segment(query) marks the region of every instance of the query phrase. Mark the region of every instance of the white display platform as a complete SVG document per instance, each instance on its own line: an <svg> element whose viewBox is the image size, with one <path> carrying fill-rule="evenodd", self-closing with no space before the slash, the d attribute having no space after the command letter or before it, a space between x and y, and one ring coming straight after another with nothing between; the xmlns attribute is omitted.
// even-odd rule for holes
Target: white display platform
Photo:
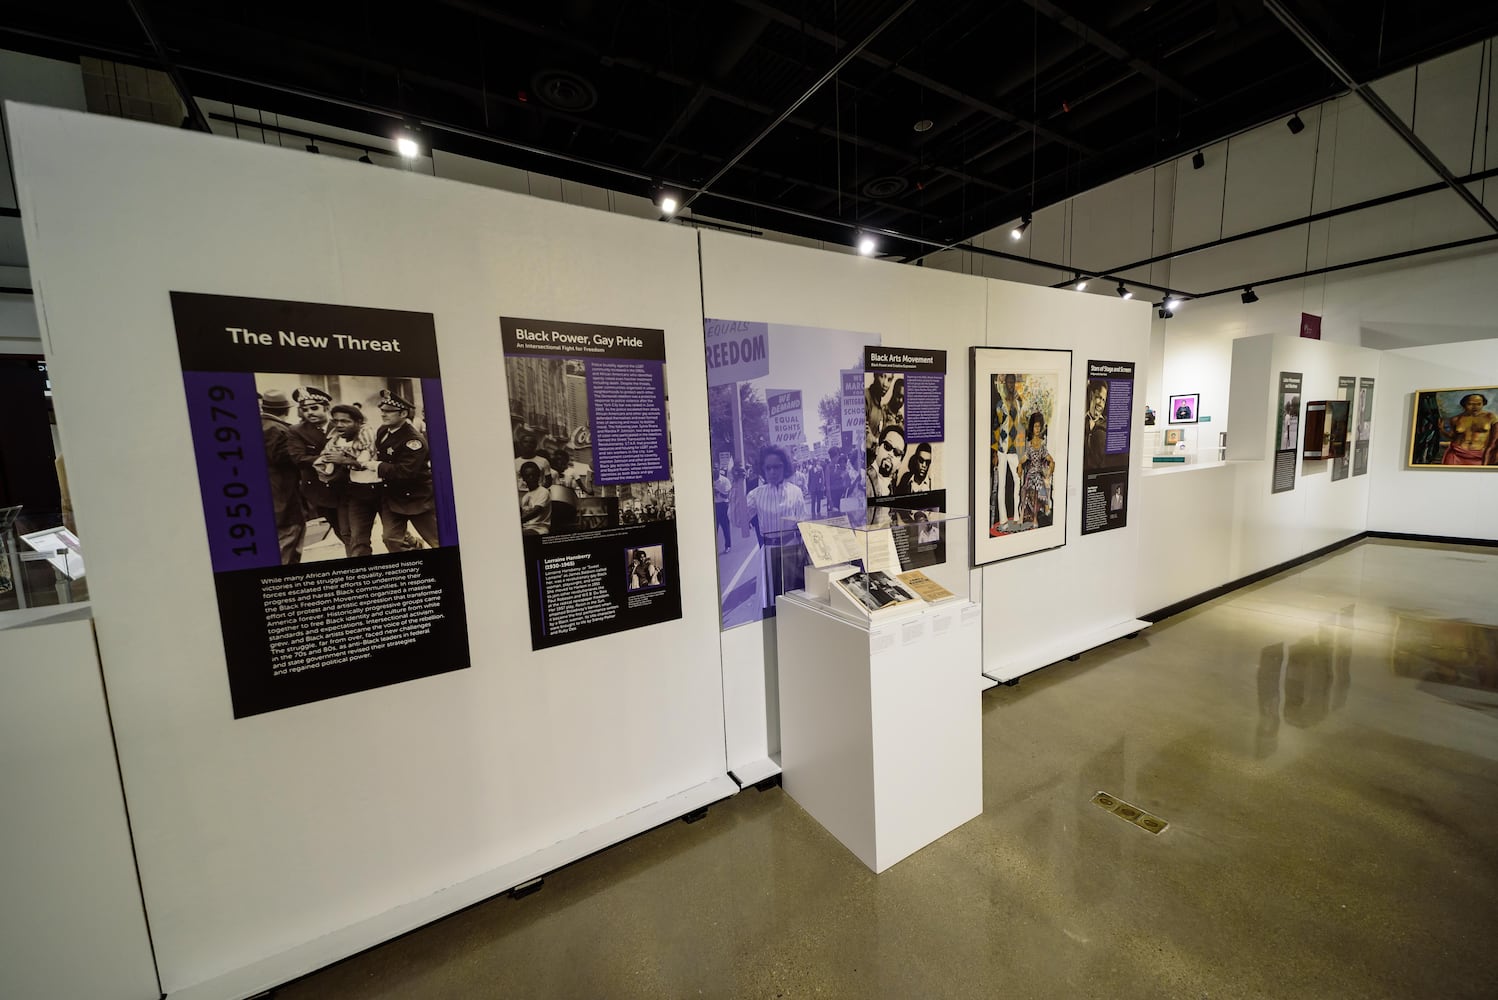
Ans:
<svg viewBox="0 0 1498 1000"><path fill-rule="evenodd" d="M979 606L965 601L936 606L922 614L870 628L857 624L798 592L777 598L782 782L785 792L877 874L982 813L981 616Z"/></svg>
<svg viewBox="0 0 1498 1000"><path fill-rule="evenodd" d="M12 1000L92 996L112 1000L154 1000L161 995L142 906L93 631L86 604L6 613L1 618L0 649L0 854L5 859L0 868L0 996Z"/></svg>
<svg viewBox="0 0 1498 1000"><path fill-rule="evenodd" d="M780 774L782 769L778 763L771 757L763 757L749 760L734 766L730 773L731 777L742 787L759 783Z"/></svg>
<svg viewBox="0 0 1498 1000"><path fill-rule="evenodd" d="M1139 632L1149 627L1151 623L1141 619L1130 619L1113 625L1083 633L1063 634L1037 646L1030 647L1013 656L1005 656L986 666L983 674L997 682L1008 682L1053 663L1075 656L1117 639Z"/></svg>

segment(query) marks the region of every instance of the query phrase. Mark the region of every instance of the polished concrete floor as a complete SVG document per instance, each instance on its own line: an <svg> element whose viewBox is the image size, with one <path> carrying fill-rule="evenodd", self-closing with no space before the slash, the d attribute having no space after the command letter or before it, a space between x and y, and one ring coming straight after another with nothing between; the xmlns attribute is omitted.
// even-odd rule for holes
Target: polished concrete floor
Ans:
<svg viewBox="0 0 1498 1000"><path fill-rule="evenodd" d="M1367 541L1162 623L1144 633L984 694L984 814L876 877L779 790L741 792L695 824L672 823L552 875L537 895L492 900L276 991L278 998L654 997L1417 998L1498 998L1498 550ZM1154 836L1089 801L1102 789L1166 819L1169 828Z"/></svg>

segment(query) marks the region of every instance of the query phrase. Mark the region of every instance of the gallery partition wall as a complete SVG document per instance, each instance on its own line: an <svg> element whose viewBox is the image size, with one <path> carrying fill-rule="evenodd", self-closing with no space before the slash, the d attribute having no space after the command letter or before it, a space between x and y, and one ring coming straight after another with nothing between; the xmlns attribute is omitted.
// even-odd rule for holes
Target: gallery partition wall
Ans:
<svg viewBox="0 0 1498 1000"><path fill-rule="evenodd" d="M452 183L94 116L9 106L22 206L78 521L87 540L95 621L161 987L171 996L248 996L736 791L726 769L713 566L705 559L679 565L679 618L536 653L528 626L526 564L511 450L501 316L655 329L671 367L669 408L677 527L685 539L712 532L696 234L692 232ZM424 651L411 680L238 718L225 657L242 652L219 624L253 612L257 592L217 601L213 582L221 567L200 490L203 426L224 460L227 555L252 541L236 520L240 478L230 418L214 414L249 395L294 390L307 379L214 381L192 397L194 364L180 353L172 292L390 311L413 315L439 356L455 528L462 545L459 585L466 604L467 663L449 649ZM417 338L381 332L361 314L237 314L221 300L202 336L219 335L227 352L259 350L226 330L310 336L399 341L403 358ZM381 419L379 386L411 402L433 370L370 375L278 360L245 364L250 373L336 373L371 423ZM359 587L346 590L349 624L379 628ZM259 439L254 401L240 420Z"/></svg>
<svg viewBox="0 0 1498 1000"><path fill-rule="evenodd" d="M870 352L921 358L941 398L927 415L932 496L982 534L982 559L953 554L982 610L982 684L1008 680L1145 627L1139 616L1348 538L1398 513L1373 498L1395 472L1407 395L1450 367L1281 335L1242 339L1232 352L1230 461L1168 473L1143 468L1153 315L1149 304L1022 285L629 218L430 177L78 113L9 105L19 196L74 505L88 555L98 649L160 988L173 997L247 997L710 803L779 771L779 696L771 543L717 481L750 472L758 449L780 439L819 503L828 499L828 442L837 442L854 507L888 475L866 462L875 411L902 406L864 380ZM1354 391L1377 379L1367 472L1342 475L1278 446L1291 381L1298 401ZM301 467L255 456L262 439L285 443L309 405L326 422ZM320 482L363 496L375 478L401 483L400 506L317 501ZM1187 386L1201 428L1227 409L1220 370ZM1398 507L1429 509L1428 473L1398 472ZM292 525L276 516L277 502L299 488L319 517ZM742 407L758 407L752 442Z"/></svg>

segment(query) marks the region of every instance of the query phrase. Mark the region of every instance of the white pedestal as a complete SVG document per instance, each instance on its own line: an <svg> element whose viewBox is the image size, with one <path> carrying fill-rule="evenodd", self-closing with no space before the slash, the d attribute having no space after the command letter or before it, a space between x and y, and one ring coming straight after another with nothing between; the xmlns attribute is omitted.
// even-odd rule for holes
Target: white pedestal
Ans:
<svg viewBox="0 0 1498 1000"><path fill-rule="evenodd" d="M782 783L785 791L877 874L982 812L981 708L981 612L972 602L955 602L869 629L835 614L824 605L794 593L777 598Z"/></svg>

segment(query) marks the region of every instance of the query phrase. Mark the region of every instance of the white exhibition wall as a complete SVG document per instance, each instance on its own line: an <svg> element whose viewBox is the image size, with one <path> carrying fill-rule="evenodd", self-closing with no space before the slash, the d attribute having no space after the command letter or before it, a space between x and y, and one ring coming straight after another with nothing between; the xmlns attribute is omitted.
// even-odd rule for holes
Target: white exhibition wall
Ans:
<svg viewBox="0 0 1498 1000"><path fill-rule="evenodd" d="M1231 409L1240 416L1230 437L1227 464L1149 473L1143 476L1141 560L1149 569L1138 577L1136 600L1139 614L1157 610L1356 535L1367 529L1368 499L1384 470L1379 464L1378 445L1391 431L1377 409L1372 428L1369 474L1332 482L1330 462L1298 462L1294 490L1272 494L1274 413L1280 371L1303 373L1303 400L1336 399L1339 376L1380 377L1380 352L1336 342L1265 335L1232 340ZM1376 382L1375 405L1384 385Z"/></svg>
<svg viewBox="0 0 1498 1000"><path fill-rule="evenodd" d="M702 234L703 314L712 317L876 333L884 346L943 349L948 354L945 469L949 512L969 516L971 530L981 530L988 511L971 512L970 346L1069 347L1073 350L1073 411L1086 377L1086 360L1135 361L1137 368L1136 399L1142 399L1149 344L1148 309L1144 304L1077 296L1046 289L706 232ZM1106 640L1098 633L1134 619L1132 594L1115 583L1136 573L1134 527L1081 537L1081 423L1074 416L1068 482L1070 505L1067 546L973 571L970 593L985 606L984 671L1019 662L1040 666ZM722 638L729 763L737 776L755 775L779 749L774 619L726 630ZM984 599L991 593L1017 594L1032 584L1085 598L1046 609L1046 629L1033 629L1034 608L1020 601ZM1134 447L1139 449L1143 428L1136 418ZM1056 640L1068 649L1045 653ZM1108 576L1087 570L1106 565Z"/></svg>
<svg viewBox="0 0 1498 1000"><path fill-rule="evenodd" d="M162 987L171 995L248 996L734 791L726 775L714 573L710 560L682 565L683 619L539 654L531 652L498 323L504 314L665 329L679 534L684 546L712 536L703 344L695 233L427 177L96 116L15 105L8 108L24 221L78 520L90 546L90 578L101 655ZM444 375L473 668L236 721L232 719L210 565L168 293L169 289L433 312Z"/></svg>
<svg viewBox="0 0 1498 1000"><path fill-rule="evenodd" d="M711 232L701 233L703 314L710 318L735 319L878 334L883 346L947 350L945 471L949 512L969 514L969 346L984 342L987 282L952 274ZM722 650L729 763L739 777L756 774L767 757L779 752L774 619L723 631Z"/></svg>
<svg viewBox="0 0 1498 1000"><path fill-rule="evenodd" d="M984 343L991 347L1020 348L1065 347L1072 351L1070 425L1066 482L1067 507L1066 544L1061 548L991 564L982 569L985 674L1005 681L1139 629L1135 593L1128 584L1139 576L1139 544L1142 501L1138 468L1129 468L1129 515L1126 527L1083 536L1080 529L1084 507L1082 462L1087 371L1088 360L1134 362L1136 371L1131 450L1137 456L1143 446L1143 402L1148 396L1149 308L1145 303L1083 295L1006 282L988 281L988 320Z"/></svg>
<svg viewBox="0 0 1498 1000"><path fill-rule="evenodd" d="M1373 436L1370 463L1378 477L1369 497L1368 530L1405 534L1417 534L1498 541L1498 524L1492 514L1498 502L1498 471L1408 469L1414 394L1417 390L1498 385L1498 340L1384 353L1380 370L1381 378L1375 390L1375 427L1382 430Z"/></svg>

